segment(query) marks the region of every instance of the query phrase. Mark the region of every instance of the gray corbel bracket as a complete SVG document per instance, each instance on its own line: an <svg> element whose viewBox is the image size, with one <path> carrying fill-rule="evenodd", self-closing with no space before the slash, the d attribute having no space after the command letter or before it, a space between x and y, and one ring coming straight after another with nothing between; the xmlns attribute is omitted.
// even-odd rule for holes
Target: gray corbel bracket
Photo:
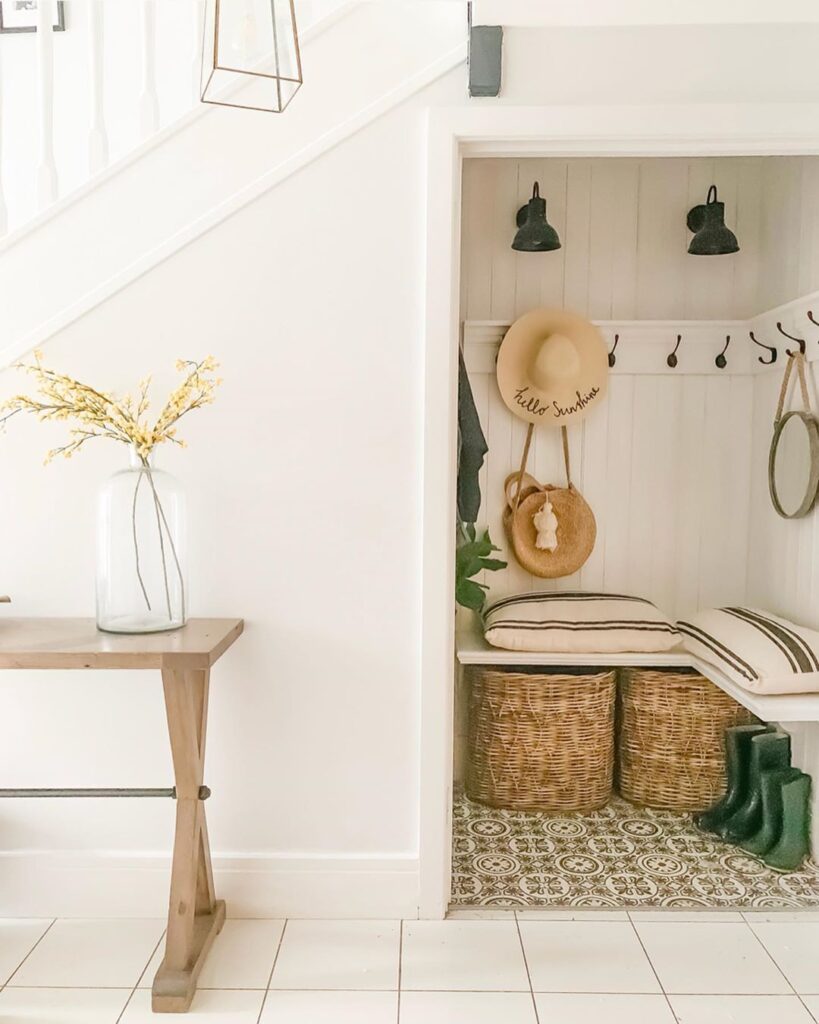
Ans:
<svg viewBox="0 0 819 1024"><path fill-rule="evenodd" d="M469 97L498 97L501 91L503 30L502 26L470 26L469 35Z"/></svg>

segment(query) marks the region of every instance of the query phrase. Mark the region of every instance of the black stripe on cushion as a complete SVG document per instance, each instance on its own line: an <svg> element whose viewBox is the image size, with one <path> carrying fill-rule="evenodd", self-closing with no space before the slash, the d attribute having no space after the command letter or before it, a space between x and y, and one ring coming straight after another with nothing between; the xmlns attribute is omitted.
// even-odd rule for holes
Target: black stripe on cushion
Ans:
<svg viewBox="0 0 819 1024"><path fill-rule="evenodd" d="M724 608L722 611L744 622L758 631L782 653L790 666L793 672L805 671L799 667L799 662L804 660L801 652L795 649L790 639L778 630L773 629L764 621L750 614L746 609L738 608Z"/></svg>
<svg viewBox="0 0 819 1024"><path fill-rule="evenodd" d="M751 680L758 679L758 674L732 651L706 632L690 623L683 621L679 621L676 626L680 632L687 635L701 643L719 658L740 674Z"/></svg>
<svg viewBox="0 0 819 1024"><path fill-rule="evenodd" d="M621 600L649 604L645 599L627 595L610 594L583 592L557 592L533 593L529 595L518 595L501 599L489 605L484 612L485 616L499 608L511 605L524 603L560 600Z"/></svg>
<svg viewBox="0 0 819 1024"><path fill-rule="evenodd" d="M789 626L775 620L759 612L748 609L730 609L734 611L741 611L754 620L767 624L771 630L776 632L783 637L790 640L790 648L801 664L799 671L819 671L819 661L816 654L804 638Z"/></svg>
<svg viewBox="0 0 819 1024"><path fill-rule="evenodd" d="M618 623L573 623L561 621L557 622L531 622L519 620L507 620L487 627L487 632L491 630L500 630L506 628L536 630L559 630L563 629L580 631L589 630L627 630L631 629L647 631L662 631L675 634L675 629L667 624L650 622L640 623L633 621Z"/></svg>

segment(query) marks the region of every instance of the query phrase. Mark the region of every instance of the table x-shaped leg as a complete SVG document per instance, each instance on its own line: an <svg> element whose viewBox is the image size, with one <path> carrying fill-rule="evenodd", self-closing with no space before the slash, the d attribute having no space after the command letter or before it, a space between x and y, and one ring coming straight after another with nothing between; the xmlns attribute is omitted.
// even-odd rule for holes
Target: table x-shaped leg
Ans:
<svg viewBox="0 0 819 1024"><path fill-rule="evenodd" d="M215 898L205 812L200 792L203 782L209 682L209 670L190 670L162 669L162 676L175 778L177 805L168 920L164 958L155 976L152 989L152 1008L154 1012L186 1012L194 996L198 976L209 950L225 919L225 902Z"/></svg>

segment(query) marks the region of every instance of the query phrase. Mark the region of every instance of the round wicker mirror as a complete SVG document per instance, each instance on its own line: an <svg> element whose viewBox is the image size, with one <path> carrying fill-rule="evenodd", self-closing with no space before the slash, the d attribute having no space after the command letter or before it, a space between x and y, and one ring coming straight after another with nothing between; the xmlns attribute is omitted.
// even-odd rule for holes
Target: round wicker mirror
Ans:
<svg viewBox="0 0 819 1024"><path fill-rule="evenodd" d="M803 517L809 513L815 503L819 486L819 422L811 413L800 411L791 411L782 416L775 428L770 450L768 467L769 487L772 502L777 513L784 518L793 519Z"/></svg>

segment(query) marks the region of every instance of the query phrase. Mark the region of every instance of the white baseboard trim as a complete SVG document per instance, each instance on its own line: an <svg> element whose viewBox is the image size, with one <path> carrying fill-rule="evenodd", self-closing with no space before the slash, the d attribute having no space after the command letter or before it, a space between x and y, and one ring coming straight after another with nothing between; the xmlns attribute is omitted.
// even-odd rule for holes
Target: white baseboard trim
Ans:
<svg viewBox="0 0 819 1024"><path fill-rule="evenodd" d="M229 918L414 918L418 917L419 863L416 856L288 856L260 853L214 855L213 864L217 894L226 901ZM137 853L105 850L85 852L32 850L0 851L0 917L164 918L167 912L170 860L168 853Z"/></svg>

